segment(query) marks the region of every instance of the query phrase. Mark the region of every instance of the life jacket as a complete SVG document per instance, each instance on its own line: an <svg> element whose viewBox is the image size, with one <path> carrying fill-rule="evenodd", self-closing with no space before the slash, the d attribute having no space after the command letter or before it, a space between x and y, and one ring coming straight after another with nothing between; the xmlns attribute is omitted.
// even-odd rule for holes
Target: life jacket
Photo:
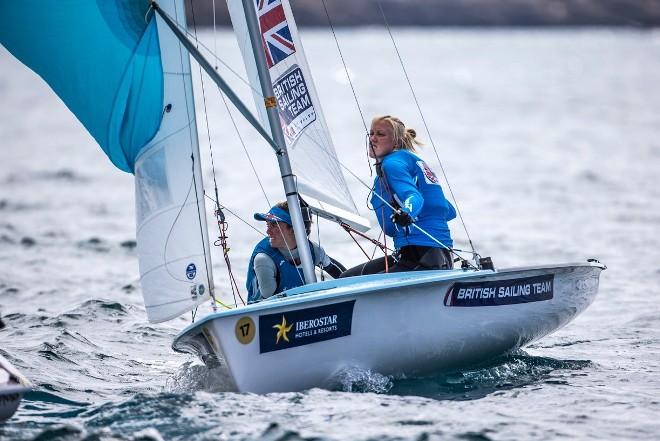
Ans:
<svg viewBox="0 0 660 441"><path fill-rule="evenodd" d="M254 260L257 254L262 253L268 255L273 261L276 267L276 275L277 287L274 294L277 294L286 290L303 285L304 276L303 271L287 260L279 250L270 246L269 239L266 237L257 244L251 256L249 261L246 285L248 293L248 303L252 303L262 299L261 294L257 286L256 273L254 269ZM316 260L314 248L308 241L313 262L317 261Z"/></svg>

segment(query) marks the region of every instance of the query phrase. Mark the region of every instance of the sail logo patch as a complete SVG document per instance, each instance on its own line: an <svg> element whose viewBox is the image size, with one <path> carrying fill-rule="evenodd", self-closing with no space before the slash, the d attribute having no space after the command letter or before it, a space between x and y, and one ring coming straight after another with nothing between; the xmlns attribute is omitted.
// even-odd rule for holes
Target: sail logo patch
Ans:
<svg viewBox="0 0 660 441"><path fill-rule="evenodd" d="M428 165L423 161L418 161L415 163L419 166L423 173L425 180L427 184L435 185L439 185L439 181L436 175Z"/></svg>
<svg viewBox="0 0 660 441"><path fill-rule="evenodd" d="M186 268L186 277L190 280L194 279L196 275L196 266L194 263L190 263Z"/></svg>
<svg viewBox="0 0 660 441"><path fill-rule="evenodd" d="M286 18L284 10L280 0L255 0L258 18L262 35L262 42L268 65L271 68L294 53L296 51L292 36Z"/></svg>
<svg viewBox="0 0 660 441"><path fill-rule="evenodd" d="M273 314L259 316L259 335L260 353L266 353L333 339L351 335L353 311L355 300L345 302Z"/></svg>
<svg viewBox="0 0 660 441"><path fill-rule="evenodd" d="M314 106L301 69L296 64L290 68L282 75L276 79L273 85L274 93L277 100L281 125L290 147L298 139L304 129L316 120L316 114Z"/></svg>
<svg viewBox="0 0 660 441"><path fill-rule="evenodd" d="M554 274L540 276L483 282L459 282L450 287L445 296L445 305L459 307L490 306L497 306L549 300L553 298L554 282Z"/></svg>

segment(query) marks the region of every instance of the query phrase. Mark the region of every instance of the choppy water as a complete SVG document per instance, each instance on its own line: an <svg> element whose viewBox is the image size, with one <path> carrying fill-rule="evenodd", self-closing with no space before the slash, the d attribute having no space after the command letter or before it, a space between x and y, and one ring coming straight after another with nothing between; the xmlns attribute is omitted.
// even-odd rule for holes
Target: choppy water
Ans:
<svg viewBox="0 0 660 441"><path fill-rule="evenodd" d="M600 258L610 268L602 274L600 295L586 313L561 331L522 351L468 370L424 379L394 379L375 372L347 371L337 376L335 391L316 389L299 393L259 395L232 393L223 371L209 371L192 358L170 351L171 338L189 321L187 316L159 326L146 323L140 295L135 251L132 177L114 169L75 119L34 75L0 49L0 308L8 327L0 332L0 351L36 384L14 418L0 427L0 438L16 440L113 439L227 439L294 440L303 439L490 440L527 439L657 439L660 434L660 327L660 187L656 184L660 162L660 34L656 31L445 31L396 30L397 41L475 246L502 267ZM365 115L389 113L399 116L427 139L385 31L345 30L338 34ZM329 32L308 30L303 37L331 130L343 161L369 182L362 146L362 125ZM245 218L266 206L222 103L207 87L207 105L222 201ZM249 129L239 126L272 201L281 198L274 157ZM235 273L243 280L247 258L259 234L231 217L230 237ZM343 233L323 224L322 242L349 266L362 260ZM231 33L204 34L205 42L236 67L241 64ZM226 269L216 264L216 286L227 284ZM349 178L360 207L367 191ZM465 246L466 235L456 222L452 227L459 246ZM423 154L435 164L431 148ZM204 120L201 102L197 119Z"/></svg>

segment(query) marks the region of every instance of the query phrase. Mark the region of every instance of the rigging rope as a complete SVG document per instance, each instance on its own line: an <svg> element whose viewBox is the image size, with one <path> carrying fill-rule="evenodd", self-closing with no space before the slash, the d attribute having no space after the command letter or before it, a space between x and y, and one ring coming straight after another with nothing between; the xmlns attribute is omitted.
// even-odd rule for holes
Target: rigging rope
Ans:
<svg viewBox="0 0 660 441"><path fill-rule="evenodd" d="M204 82L201 65L199 66L201 87L203 100L203 105L210 156L214 187L214 191L216 198L216 208L214 212L218 227L219 233L219 237L214 243L215 246L221 246L228 273L232 294L234 301L234 305L238 307L237 296L241 301L244 306L246 304L241 295L239 288L232 270L232 266L229 256L230 247L228 245L228 237L226 233L229 227L219 204L219 193L216 176L213 151L209 125ZM195 11L193 1L190 0L194 34L194 41L198 43ZM199 50L199 44L195 45Z"/></svg>
<svg viewBox="0 0 660 441"><path fill-rule="evenodd" d="M366 121L359 102L347 65L345 61L337 38L332 21L329 14L326 3L326 0L322 0L323 7L332 33L334 38L337 49L342 62L346 76L350 85L351 90L353 94L357 108L361 118L365 131L368 132Z"/></svg>
<svg viewBox="0 0 660 441"><path fill-rule="evenodd" d="M243 138L240 133L239 129L224 95L220 89L218 89L226 109L235 131L239 139L240 143L247 158L253 173L264 196L269 207L271 206L269 199L264 187L263 183L260 179L253 161L251 155L250 155Z"/></svg>
<svg viewBox="0 0 660 441"><path fill-rule="evenodd" d="M169 266L169 262L167 259L167 250L174 227L177 223L179 218L189 199L192 187L195 189L195 204L197 208L198 219L202 241L202 249L206 251L206 245L204 242L203 237L201 213L199 207L200 200L198 195L194 170L195 166L195 159L194 154L191 150L191 181L186 195L175 217L170 226L165 242L163 252L163 264L158 265L143 273L142 277L164 266L167 273L175 280L185 282L189 280L181 279L170 271ZM186 114L188 123L183 129L187 128L190 144L193 145L193 139L189 105L187 95L185 95ZM210 270L208 266L208 262L205 255L204 263L206 271L207 282L210 289L213 285L210 276ZM182 47L179 47L180 67L182 72L184 71L183 64L183 55L181 51ZM171 110L171 103L164 108L167 113ZM210 296L214 298L213 290L209 289Z"/></svg>
<svg viewBox="0 0 660 441"><path fill-rule="evenodd" d="M375 249L380 248L386 256L388 251L392 251L391 249L387 248L386 244L381 243L378 239L374 239L359 231L354 229L349 225L345 223L338 224L344 229L355 242L356 244L365 255L368 260L373 260L373 253L371 257L370 257L355 238L352 234L356 234L372 243L375 247Z"/></svg>
<svg viewBox="0 0 660 441"><path fill-rule="evenodd" d="M394 38L391 29L380 0L377 0L377 3L397 56L414 101L426 131L429 137L430 144L431 144L452 198L456 206L456 210L458 214L472 250L473 254L476 254L474 246L465 223L457 200L453 191L441 160L438 153L429 128L416 95Z"/></svg>
<svg viewBox="0 0 660 441"><path fill-rule="evenodd" d="M228 305L224 303L217 299L216 298L216 303L220 304L222 306L227 309L233 309L237 306L234 306Z"/></svg>
<svg viewBox="0 0 660 441"><path fill-rule="evenodd" d="M452 198L456 205L456 209L469 242L473 256L478 256L475 250L457 201L438 153L429 128L422 111L418 100L399 51L390 28L389 23L382 7L381 2L377 0L378 5L386 27L407 82L431 144ZM326 5L325 0L322 0L327 19L348 79L365 130L367 129L365 119L360 106L359 101L351 80L347 65L345 61ZM334 159L342 168L346 170L361 183L373 192L373 188L364 183L360 178L337 159ZM415 224L413 224L414 227L445 248L451 250L428 233ZM464 258L458 254L454 253L462 262L464 267L465 265L474 266L466 262ZM383 200L384 203L393 209L393 208L388 202ZM369 163L370 172L372 171L370 161ZM386 271L387 269L387 258L386 260ZM368 134L367 136L367 146L368 144Z"/></svg>
<svg viewBox="0 0 660 441"><path fill-rule="evenodd" d="M226 233L229 227L228 223L225 221L225 217L219 207L217 211L218 223L217 221L220 232L218 239L214 242L214 246L222 247L223 257L225 261L227 268L230 281L230 285L234 296L234 306L237 307L236 296L237 295L243 305L246 305L245 301L241 295L237 282L232 270L232 266L229 257L230 248L227 241L228 237Z"/></svg>
<svg viewBox="0 0 660 441"><path fill-rule="evenodd" d="M218 88L218 90L238 138L263 195L270 208L271 204L262 182L257 172L251 156L241 135L236 122L226 100L224 93ZM227 255L228 250L225 246L221 236L216 243L222 244L225 257L229 269L230 265ZM214 13L214 47L217 52L216 39L217 31ZM290 257L293 262L295 260L289 245L285 240L285 244ZM254 227L232 212L232 214L257 231ZM230 273L232 284L236 283L232 273ZM281 234L283 234L281 227L278 222L278 228ZM215 0L213 0L213 7L215 11ZM217 64L214 66L216 71L218 70ZM226 229L221 227L223 234ZM255 91L257 90L250 85L252 90ZM245 303L239 293L239 298ZM216 191L216 200L219 199ZM258 92L259 97L263 95ZM216 55L216 60L220 59ZM304 279L302 279L304 284Z"/></svg>
<svg viewBox="0 0 660 441"><path fill-rule="evenodd" d="M334 26L327 7L326 1L322 0L322 2L326 17L332 33L338 53L342 62L343 67L352 92L355 103L365 131L365 144L367 152L367 164L370 171L370 176L373 176L373 170L368 156L369 140L369 132L364 114L361 107L347 64L345 60L335 31ZM361 234L361 236L368 239L375 245L371 257L367 254L354 237L349 233L350 236L369 260L373 260L377 249L380 248L385 255L385 270L388 271L386 238L385 240L385 244L382 244L378 241ZM379 235L379 240L382 235L382 231ZM339 166L343 166L340 162ZM367 207L369 205L367 201Z"/></svg>
<svg viewBox="0 0 660 441"><path fill-rule="evenodd" d="M200 41L196 40L197 49L201 48L205 50L215 61L219 61L224 67L249 88L260 97L263 98L263 95L261 91L251 85L249 81L245 79L242 75L236 72L230 65L225 62L215 53ZM171 16L161 8L158 8L159 12L169 18L183 34L191 38L196 39L196 37L184 26L179 23L178 19ZM194 0L188 0L191 2Z"/></svg>
<svg viewBox="0 0 660 441"><path fill-rule="evenodd" d="M350 83L353 94L363 125L366 130L366 125L365 121L354 87L346 64L340 49L338 41L328 13L326 5L324 0L323 1L324 9L325 9L333 34L336 43L340 54L349 83ZM225 63L214 53L207 48L204 44L198 41L195 34L195 39L199 45L205 49L206 51L210 52L214 59L221 62L224 66L238 78L243 82L249 86L259 97L263 95L251 85ZM370 190L373 188L364 182L354 173L347 167L343 164L335 157L331 157L328 152L323 149L321 150L342 168L346 170L363 185ZM426 123L422 116L423 121L429 135L430 140L435 152L439 162L442 169L443 174L449 186L449 182L448 182L446 174L439 159L437 152ZM420 228L415 225L413 226L429 237L439 243L439 241L429 234ZM399 54L395 44L395 48L397 51L397 55L399 55L399 60L402 66L407 78L407 72L405 72L405 67L403 67L403 63ZM314 142L318 144L318 142L310 137L307 133L303 132L303 136L306 136ZM247 224L252 228L257 230L234 213L232 212L233 215L237 217L242 221ZM234 124L235 128L240 138L240 133L232 117L232 121ZM456 199L450 186L449 189L452 195L452 197L456 202ZM422 113L420 108L413 91L413 95L418 106L418 110ZM186 34L191 35L186 29L182 29ZM461 214L461 220L463 223L464 228L466 227ZM392 39L393 43L395 43L392 36L390 30L390 36ZM412 91L412 86L409 80L409 85ZM253 165L251 160L248 153L248 157L250 160L251 165ZM262 186L262 192L264 192L263 187L260 181L260 186ZM390 204L386 201L382 201L388 205ZM458 256L459 259L464 260L461 256ZM386 21L386 25L388 26L388 32L389 30L389 26ZM470 244L472 247L472 242L470 238ZM460 212L457 205L457 211L459 211L460 216ZM383 12L381 6L381 12ZM473 250L473 254L477 254L474 252ZM244 147L244 143L242 142L242 143ZM224 95L223 100L224 102ZM380 8L380 2L379 5ZM253 169L254 172L254 166ZM466 232L467 235L467 229ZM469 239L469 233L468 236Z"/></svg>
<svg viewBox="0 0 660 441"><path fill-rule="evenodd" d="M322 248L320 232L319 216L317 212L316 217L317 237L319 248L323 249ZM321 281L324 281L325 279L325 275L324 271L321 271Z"/></svg>
<svg viewBox="0 0 660 441"><path fill-rule="evenodd" d="M266 193L262 182L259 177L252 159L248 151L242 136L241 135L234 117L228 104L225 95L219 87L217 87L231 122L250 165L251 168L258 182L260 188L269 206L271 206L269 199ZM214 46L213 54L217 54L217 31L215 11L215 0L212 1L213 8L213 24ZM218 66L216 62L214 67L217 72L218 70ZM252 90L255 91L257 90L248 83ZM220 59L216 56L214 61L218 61ZM258 96L262 96L260 92Z"/></svg>
<svg viewBox="0 0 660 441"><path fill-rule="evenodd" d="M227 211L231 214L236 218L255 231L263 236L267 235L266 234L256 228L251 224L245 220L236 213L224 205L220 205L223 211ZM216 202L217 201L210 196L206 194L205 197L212 201L215 205Z"/></svg>
<svg viewBox="0 0 660 441"><path fill-rule="evenodd" d="M218 89L222 100L230 120L255 177L264 196L270 207L270 202L266 193L262 182L258 175L256 168L247 148L243 138L241 135L234 117L228 104L225 95L219 87ZM214 244L217 246L222 246L223 252L228 268L230 268L231 264L228 257L228 253L229 249L226 243L225 233L228 227L224 221L221 225L220 221L218 224L222 234ZM214 53L217 53L217 28L215 18L215 0L213 0L214 22L213 28L214 32ZM230 281L232 284L232 292L234 285L238 293L238 288L235 278L230 270ZM216 191L216 203L219 207L219 198ZM244 305L245 303L239 292L239 297ZM242 219L237 216L240 220L254 228ZM214 67L217 72L218 68L216 63Z"/></svg>
<svg viewBox="0 0 660 441"><path fill-rule="evenodd" d="M321 148L321 151L326 154L328 160L332 161L338 165L338 166L346 171L352 176L361 184L371 192L373 191L373 187L365 182L354 172L350 168L344 164L335 156L330 155L325 149ZM413 227L432 240L444 248L448 248L432 235L413 223ZM301 136L307 137L311 142L315 143L322 148L320 144L304 131L303 131ZM386 205L393 210L395 210L389 202L376 194L377 197ZM463 263L476 269L476 267L466 262L464 258L456 253L454 253ZM472 251L472 255L478 256L478 252ZM452 253L451 249L448 250ZM373 209L367 207L371 210Z"/></svg>

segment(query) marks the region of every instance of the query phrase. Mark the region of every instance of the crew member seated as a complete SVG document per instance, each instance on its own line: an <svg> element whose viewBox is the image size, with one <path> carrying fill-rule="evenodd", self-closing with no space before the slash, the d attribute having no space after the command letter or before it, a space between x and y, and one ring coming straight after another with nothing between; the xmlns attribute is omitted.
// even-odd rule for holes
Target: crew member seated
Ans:
<svg viewBox="0 0 660 441"><path fill-rule="evenodd" d="M267 236L257 244L250 258L248 268L246 285L248 292L248 303L254 303L284 291L304 284L304 279L294 232L287 202L279 202L266 213L254 213L254 219L266 222L266 230ZM337 278L346 269L342 264L328 256L322 247L312 241L308 241L314 265L318 266L333 278ZM306 233L309 237L312 222L310 210L306 203L301 202L301 207Z"/></svg>

